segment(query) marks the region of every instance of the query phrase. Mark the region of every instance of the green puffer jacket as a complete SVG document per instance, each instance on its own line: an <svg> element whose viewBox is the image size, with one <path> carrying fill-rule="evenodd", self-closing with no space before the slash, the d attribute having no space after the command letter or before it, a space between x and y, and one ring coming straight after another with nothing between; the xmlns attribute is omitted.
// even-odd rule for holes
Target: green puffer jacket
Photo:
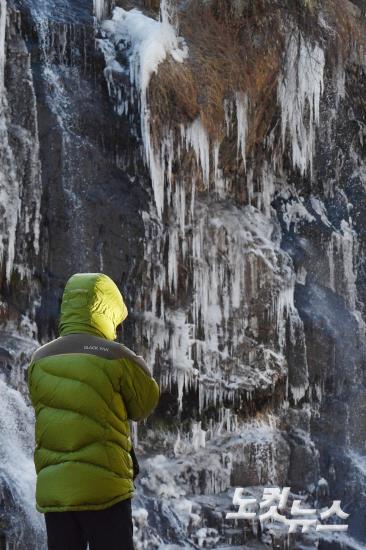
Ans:
<svg viewBox="0 0 366 550"><path fill-rule="evenodd" d="M116 337L116 328L126 317L128 313L121 294L113 281L103 273L77 273L68 280L63 295L59 325L60 337L34 351L28 370L28 387L36 418L34 459L37 476L36 493L36 505L38 512L105 509L122 500L132 497L134 493L132 460L130 455L131 443L129 420L139 421L147 417L158 404L160 390L143 359L121 344L113 341Z"/></svg>

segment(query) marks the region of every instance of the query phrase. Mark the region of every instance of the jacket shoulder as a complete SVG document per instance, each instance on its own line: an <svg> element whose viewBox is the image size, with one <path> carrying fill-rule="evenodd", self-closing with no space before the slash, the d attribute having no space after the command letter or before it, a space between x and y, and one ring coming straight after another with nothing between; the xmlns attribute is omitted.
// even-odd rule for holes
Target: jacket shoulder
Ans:
<svg viewBox="0 0 366 550"><path fill-rule="evenodd" d="M131 350L122 344L117 342L113 342L112 345L117 358L127 359L132 361L136 364L143 370L144 370L147 375L151 377L152 376L149 367L145 361L142 357L137 355Z"/></svg>
<svg viewBox="0 0 366 550"><path fill-rule="evenodd" d="M52 354L53 344L55 340L52 341L47 343L41 346L40 346L34 350L31 356L30 364L34 363L35 362L41 358L45 356L50 355Z"/></svg>
<svg viewBox="0 0 366 550"><path fill-rule="evenodd" d="M105 359L126 359L132 361L145 371L147 375L151 376L150 370L142 357L137 355L131 350L123 344L85 333L76 333L62 336L36 349L32 356L31 362L34 362L45 357L62 354L73 353L85 353L101 357Z"/></svg>

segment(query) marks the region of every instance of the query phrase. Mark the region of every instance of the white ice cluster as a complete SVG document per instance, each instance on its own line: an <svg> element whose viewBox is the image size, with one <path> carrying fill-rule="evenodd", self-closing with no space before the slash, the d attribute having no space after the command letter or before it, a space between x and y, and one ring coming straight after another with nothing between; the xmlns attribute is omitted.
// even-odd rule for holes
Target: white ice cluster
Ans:
<svg viewBox="0 0 366 550"><path fill-rule="evenodd" d="M312 175L313 167L313 159L315 148L315 129L319 121L319 111L320 99L324 89L323 79L324 77L325 57L323 49L317 43L313 46L305 39L301 32L297 31L290 34L287 41L284 69L278 83L278 100L280 104L282 113L281 123L282 147L285 151L287 133L291 145L293 166L299 169L300 173L304 175L309 167Z"/></svg>
<svg viewBox="0 0 366 550"><path fill-rule="evenodd" d="M148 358L153 364L157 353L164 352L172 367L162 373L162 383L168 387L172 381L177 382L179 403L182 404L183 391L192 385L199 389L199 409L210 403L221 403L225 397L233 401L239 388L250 398L254 389L270 387L284 374L283 356L262 348L257 340L259 336L257 318L251 308L262 287L272 289L273 308L265 314L277 333L273 338L273 346L284 346L284 321L294 308L293 301L294 277L289 268L283 269L286 259L271 240L272 227L269 221L253 207L240 208L219 203L207 204L196 201L195 215L190 224L191 234L186 246L189 265L193 266L191 282L186 279L186 272L181 270L184 260L179 243L183 241L183 235L179 233L179 215L176 215L177 226L171 226L167 235L168 270L164 269L163 256L164 240L154 239L152 233L147 242L146 259L151 266L154 278L146 280L146 285L151 285L151 308L144 314L145 324L144 333L148 340ZM191 284L193 299L188 309L170 307L163 302L169 273L173 274L170 296L178 297L178 273L187 280L181 284L183 289ZM248 331L252 338L244 336ZM175 230L176 238L171 238Z"/></svg>

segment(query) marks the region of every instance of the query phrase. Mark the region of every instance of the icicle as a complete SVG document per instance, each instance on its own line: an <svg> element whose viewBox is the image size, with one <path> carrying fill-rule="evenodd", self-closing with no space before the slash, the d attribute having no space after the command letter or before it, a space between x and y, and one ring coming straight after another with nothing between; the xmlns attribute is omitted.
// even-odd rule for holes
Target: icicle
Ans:
<svg viewBox="0 0 366 550"><path fill-rule="evenodd" d="M315 126L319 121L319 111L320 97L324 90L323 77L325 62L324 51L317 44L313 47L305 41L301 33L292 33L287 42L285 66L283 74L278 83L278 98L282 112L281 126L282 138L282 147L285 151L285 143L286 131L288 131L291 141L293 166L298 168L303 176L306 171L310 163L310 174L312 175L315 140ZM304 122L306 105L307 103L310 113L308 126Z"/></svg>
<svg viewBox="0 0 366 550"><path fill-rule="evenodd" d="M318 198L312 195L311 195L310 199L311 205L313 209L320 217L322 223L327 227L332 227L332 225L327 216L327 212L324 203Z"/></svg>
<svg viewBox="0 0 366 550"><path fill-rule="evenodd" d="M6 25L7 9L7 5L6 0L0 0L0 96L4 86L4 78L5 56L5 35Z"/></svg>
<svg viewBox="0 0 366 550"><path fill-rule="evenodd" d="M335 271L334 250L334 244L333 233L328 244L327 251L329 270L329 288L334 292L336 291L335 286Z"/></svg>
<svg viewBox="0 0 366 550"><path fill-rule="evenodd" d="M93 10L95 17L96 15L97 20L101 20L105 18L107 9L106 4L106 0L93 0Z"/></svg>
<svg viewBox="0 0 366 550"><path fill-rule="evenodd" d="M304 397L309 386L308 384L304 385L298 386L291 385L291 392L294 402L295 405Z"/></svg>
<svg viewBox="0 0 366 550"><path fill-rule="evenodd" d="M199 117L198 119L197 117L191 125L183 129L181 126L182 138L187 146L192 146L193 149L196 155L197 161L201 167L203 176L203 180L206 187L209 188L210 164L210 144L208 135Z"/></svg>
<svg viewBox="0 0 366 550"><path fill-rule="evenodd" d="M195 451L198 451L200 447L205 447L205 445L206 431L201 429L201 421L197 422L193 422L192 425L192 445Z"/></svg>
<svg viewBox="0 0 366 550"><path fill-rule="evenodd" d="M356 308L357 293L356 284L357 275L355 266L358 248L357 234L351 228L346 220L342 220L341 225L341 232L333 231L327 249L329 265L329 285L332 290L343 295L350 310L354 311Z"/></svg>
<svg viewBox="0 0 366 550"><path fill-rule="evenodd" d="M276 326L276 330L277 332L279 345L281 350L284 348L285 343L286 331L285 332L286 322L287 318L294 312L297 316L297 311L294 304L294 289L296 277L292 272L290 281L288 281L288 286L281 289L277 297L277 300L274 301Z"/></svg>
<svg viewBox="0 0 366 550"><path fill-rule="evenodd" d="M338 108L340 100L345 98L345 69L342 59L339 59L333 77L334 86L336 93L336 107Z"/></svg>
<svg viewBox="0 0 366 550"><path fill-rule="evenodd" d="M174 444L173 449L174 455L177 456L179 452L179 449L181 440L181 436L179 428L178 427L177 434L177 438Z"/></svg>
<svg viewBox="0 0 366 550"><path fill-rule="evenodd" d="M237 124L237 149L238 155L241 153L244 165L244 168L246 168L246 141L248 130L248 97L246 93L240 92L236 92L235 97L236 104Z"/></svg>
<svg viewBox="0 0 366 550"><path fill-rule="evenodd" d="M267 161L265 161L262 170L262 176L261 180L262 184L262 191L258 205L258 208L262 210L265 216L271 218L271 203L275 189L274 182L274 176L268 165Z"/></svg>
<svg viewBox="0 0 366 550"><path fill-rule="evenodd" d="M232 123L233 113L233 104L231 99L224 98L224 110L225 116L226 130L226 134L228 137L232 133L233 121ZM239 137L238 140L239 142Z"/></svg>
<svg viewBox="0 0 366 550"><path fill-rule="evenodd" d="M137 447L139 442L138 439L138 423L133 421L132 420L130 424L131 428L131 436L132 442L134 447Z"/></svg>

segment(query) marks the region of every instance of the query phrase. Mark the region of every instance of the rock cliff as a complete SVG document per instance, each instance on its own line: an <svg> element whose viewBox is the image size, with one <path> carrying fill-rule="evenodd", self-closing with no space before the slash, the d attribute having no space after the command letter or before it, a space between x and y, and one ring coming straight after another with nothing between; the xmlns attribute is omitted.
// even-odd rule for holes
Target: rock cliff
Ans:
<svg viewBox="0 0 366 550"><path fill-rule="evenodd" d="M112 277L123 292L130 313L123 328L123 342L147 358L163 391L159 407L147 422L134 428L135 445L142 464L134 505L136 548L213 547L355 549L365 547L366 405L365 367L366 243L366 3L335 0L219 0L167 2L137 1L0 0L0 197L1 322L0 357L2 407L0 413L0 548L43 548L45 544L43 518L34 511L33 422L26 391L26 365L34 348L57 335L58 308L65 280L76 271L103 271ZM225 519L236 486L260 500L264 486L290 486L293 498L302 498L306 507L323 508L338 498L349 516L347 533L288 533L268 523L263 530L257 521Z"/></svg>

